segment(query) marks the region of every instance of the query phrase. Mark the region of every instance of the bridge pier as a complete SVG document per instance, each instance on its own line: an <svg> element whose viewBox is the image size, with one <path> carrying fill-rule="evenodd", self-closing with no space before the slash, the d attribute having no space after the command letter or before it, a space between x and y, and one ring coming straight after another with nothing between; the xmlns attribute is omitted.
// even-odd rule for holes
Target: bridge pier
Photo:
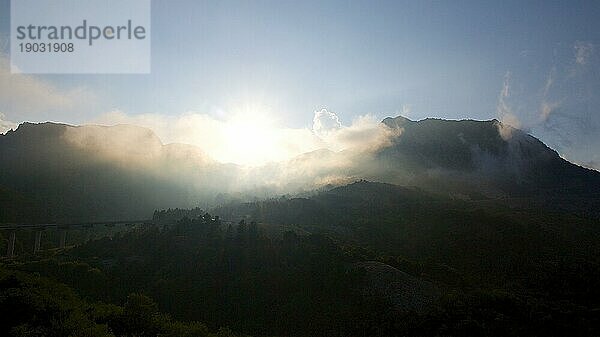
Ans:
<svg viewBox="0 0 600 337"><path fill-rule="evenodd" d="M16 240L16 230L12 230L10 233L10 236L8 241L7 252L7 257L10 259L14 258L14 248Z"/></svg>
<svg viewBox="0 0 600 337"><path fill-rule="evenodd" d="M36 234L34 246L34 255L38 253L40 251L41 243L42 230L38 230L37 232L36 230Z"/></svg>
<svg viewBox="0 0 600 337"><path fill-rule="evenodd" d="M14 252L16 240L16 231L21 230L34 230L36 233L35 241L33 250L34 254L39 253L41 249L41 237L43 231L49 228L56 228L59 233L59 248L63 250L66 246L67 232L69 229L82 228L92 229L94 225L103 225L111 227L120 224L131 225L135 224L147 226L148 225L154 226L155 225L152 220L137 220L133 221L118 221L96 222L64 224L54 223L39 223L35 224L27 223L0 223L0 230L9 232L9 238L7 241L7 258L14 258L15 254ZM95 237L93 232L88 232L87 239L86 241L90 241ZM107 235L111 237L115 234L111 232Z"/></svg>

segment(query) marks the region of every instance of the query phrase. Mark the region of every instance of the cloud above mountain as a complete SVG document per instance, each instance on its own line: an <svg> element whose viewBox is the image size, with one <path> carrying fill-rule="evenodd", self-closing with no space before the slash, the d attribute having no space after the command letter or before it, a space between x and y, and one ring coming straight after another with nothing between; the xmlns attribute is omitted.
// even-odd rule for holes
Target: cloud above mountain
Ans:
<svg viewBox="0 0 600 337"><path fill-rule="evenodd" d="M6 120L4 114L0 112L0 134L3 134L12 129L15 129L17 126L17 124L13 122Z"/></svg>
<svg viewBox="0 0 600 337"><path fill-rule="evenodd" d="M160 114L142 114L132 115L118 110L106 113L89 122L104 125L130 124L146 127L154 131L164 143L179 143L195 145L212 158L224 163L228 162L245 165L256 165L287 160L308 152L323 149L334 151L341 151L350 149L362 151L372 150L385 145L398 132L388 128L372 116L366 115L358 117L348 125L343 125L338 116L333 112L323 109L314 112L312 129L306 128L290 128L277 125L272 118L258 114L235 115L222 119L198 112L189 112L176 116Z"/></svg>
<svg viewBox="0 0 600 337"><path fill-rule="evenodd" d="M58 120L67 116L74 120L73 115L77 113L84 114L95 101L95 95L84 87L61 88L34 75L20 74L11 74L10 69L10 62L8 56L0 52L0 110L11 120L16 122L29 121L39 121Z"/></svg>
<svg viewBox="0 0 600 337"><path fill-rule="evenodd" d="M596 94L600 89L600 74L597 70L600 64L596 44L589 41L576 41L567 46L557 46L553 51L555 56L553 62L545 65L541 64L531 54L523 58L523 62L506 71L498 98L496 109L496 114L503 125L510 125L524 130L539 138L562 155L566 159L588 167L598 168L595 163L600 162L600 152L593 149L600 148L600 115L597 110L600 105L600 97ZM510 130L505 128L498 129L504 138L510 137ZM538 76L532 76L532 66L540 69Z"/></svg>
<svg viewBox="0 0 600 337"><path fill-rule="evenodd" d="M313 119L313 125L312 129L315 133L320 134L329 132L332 130L340 129L342 127L342 123L340 121L338 116L333 112L327 110L327 109L323 108L323 109L315 111Z"/></svg>
<svg viewBox="0 0 600 337"><path fill-rule="evenodd" d="M510 82L511 78L511 73L507 72L504 77L503 87L499 95L497 106L497 115L501 123L497 124L499 133L503 139L507 140L511 138L513 130L521 127L521 122L515 113L514 108L510 105L509 101L511 94Z"/></svg>

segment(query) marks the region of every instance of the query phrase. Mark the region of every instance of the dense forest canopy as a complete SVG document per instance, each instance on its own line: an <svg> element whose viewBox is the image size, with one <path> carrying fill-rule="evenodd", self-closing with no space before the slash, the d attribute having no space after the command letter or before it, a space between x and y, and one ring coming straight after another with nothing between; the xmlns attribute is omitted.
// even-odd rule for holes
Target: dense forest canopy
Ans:
<svg viewBox="0 0 600 337"><path fill-rule="evenodd" d="M85 326L99 334L129 335L136 331L145 335L165 334L199 336L234 333L261 336L284 335L311 336L388 335L536 335L597 335L600 274L596 220L567 214L549 216L530 209L504 211L502 207L481 205L476 209L464 209L465 201L441 198L416 189L361 181L307 198L281 198L268 201L234 204L216 209L221 216L212 215L200 209L171 209L154 212L155 226L128 227L87 241L82 239L65 251L47 250L36 258L24 250L13 263L4 265L3 291L12 293L21 287L30 289L59 287L70 294L71 302L62 303L64 296L45 295L63 310L75 310L73 328ZM15 320L3 329L16 337L27 331L55 331L53 312L41 321ZM49 311L25 301L23 312ZM26 299L9 299L21 303ZM144 314L127 311L143 310Z"/></svg>

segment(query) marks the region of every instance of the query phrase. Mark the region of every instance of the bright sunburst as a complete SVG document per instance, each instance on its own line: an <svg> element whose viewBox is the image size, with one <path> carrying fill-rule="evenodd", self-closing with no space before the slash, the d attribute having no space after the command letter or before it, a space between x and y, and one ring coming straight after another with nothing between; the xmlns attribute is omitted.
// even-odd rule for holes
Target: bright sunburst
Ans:
<svg viewBox="0 0 600 337"><path fill-rule="evenodd" d="M242 114L234 116L231 120L226 122L224 140L224 145L222 149L221 160L248 165L255 165L276 159L278 153L277 144L277 131L270 120L263 115L253 114Z"/></svg>
<svg viewBox="0 0 600 337"><path fill-rule="evenodd" d="M222 144L217 155L221 161L252 166L263 164L267 162L281 160L287 158L288 154L282 147L282 134L281 129L277 126L275 117L268 106L254 100L250 100L233 108L230 117L225 119L224 124L222 138Z"/></svg>

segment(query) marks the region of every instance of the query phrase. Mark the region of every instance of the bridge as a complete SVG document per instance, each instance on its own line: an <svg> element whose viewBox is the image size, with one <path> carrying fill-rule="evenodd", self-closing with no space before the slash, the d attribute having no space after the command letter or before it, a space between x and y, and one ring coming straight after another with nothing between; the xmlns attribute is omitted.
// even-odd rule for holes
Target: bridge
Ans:
<svg viewBox="0 0 600 337"><path fill-rule="evenodd" d="M40 251L42 233L44 230L53 228L60 231L60 237L59 248L63 249L66 245L67 234L68 230L85 228L90 229L96 226L134 225L154 225L153 220L128 220L126 221L121 220L117 221L90 222L84 223L14 223L0 223L0 230L4 230L9 232L9 234L6 257L11 259L15 256L14 251L16 239L16 232L20 230L32 230L36 232L35 240L33 249L33 253L36 254Z"/></svg>

